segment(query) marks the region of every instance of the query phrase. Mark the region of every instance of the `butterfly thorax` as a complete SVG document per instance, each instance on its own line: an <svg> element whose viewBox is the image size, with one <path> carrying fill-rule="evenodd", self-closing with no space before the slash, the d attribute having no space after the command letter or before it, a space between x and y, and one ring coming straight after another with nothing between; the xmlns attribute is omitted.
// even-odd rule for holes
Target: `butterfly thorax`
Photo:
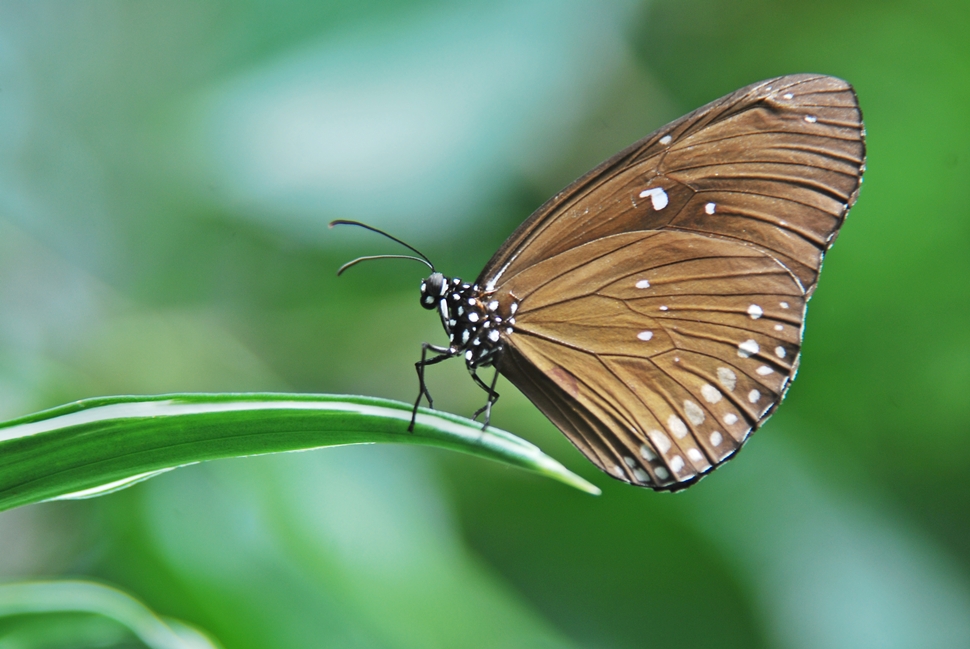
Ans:
<svg viewBox="0 0 970 649"><path fill-rule="evenodd" d="M453 356L462 355L469 369L492 365L498 358L503 348L502 336L512 334L515 321L514 316L491 294L483 291L478 285L465 283L460 278L449 278L436 271L421 283L421 304L425 309L438 309L445 332L449 338L449 351Z"/></svg>

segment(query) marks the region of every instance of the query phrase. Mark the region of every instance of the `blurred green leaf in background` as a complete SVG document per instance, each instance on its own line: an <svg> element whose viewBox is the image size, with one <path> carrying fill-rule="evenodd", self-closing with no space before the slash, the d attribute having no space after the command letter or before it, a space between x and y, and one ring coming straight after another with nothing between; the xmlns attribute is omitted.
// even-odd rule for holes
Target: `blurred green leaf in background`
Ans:
<svg viewBox="0 0 970 649"><path fill-rule="evenodd" d="M830 255L809 312L801 371L784 406L736 460L684 494L671 496L625 487L600 474L508 383L500 382L494 425L523 435L604 490L599 500L494 463L412 446L353 447L199 464L97 500L34 505L0 513L0 576L4 581L75 578L114 584L162 616L184 620L226 648L627 647L934 648L970 646L970 217L970 8L965 1L597 0L335 2L6 2L0 6L0 421L95 395L185 392L360 393L410 402L417 390L413 367L421 341L443 342L438 320L417 306L421 266L390 261L364 265L337 281L335 268L355 255L394 252L392 244L364 233L327 231L332 218L365 219L415 244L449 274L473 278L512 229L550 195L618 149L708 100L772 75L812 71L844 77L856 87L868 127L868 167L863 191ZM467 416L482 400L459 361L428 371L437 407ZM69 635L38 646L72 646Z"/></svg>
<svg viewBox="0 0 970 649"><path fill-rule="evenodd" d="M96 583L64 580L60 581L12 583L0 585L0 634L6 647L70 646L75 647L119 646L134 641L150 649L218 649L214 643L195 629L175 620L160 619L138 601L119 591Z"/></svg>

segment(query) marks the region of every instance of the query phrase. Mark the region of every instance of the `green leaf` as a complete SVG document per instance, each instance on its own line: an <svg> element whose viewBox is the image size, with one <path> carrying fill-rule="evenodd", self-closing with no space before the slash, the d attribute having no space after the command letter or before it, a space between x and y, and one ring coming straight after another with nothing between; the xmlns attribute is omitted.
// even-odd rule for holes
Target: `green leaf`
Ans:
<svg viewBox="0 0 970 649"><path fill-rule="evenodd" d="M541 452L537 447L508 433L491 427L484 431L477 422L432 410L420 409L413 433L406 431L412 410L409 404L376 398L299 394L175 394L169 395L108 397L83 400L0 424L0 510L51 499L89 497L114 491L176 467L207 460L343 445L387 442L428 445L456 450L535 471L591 494L599 494L599 489Z"/></svg>

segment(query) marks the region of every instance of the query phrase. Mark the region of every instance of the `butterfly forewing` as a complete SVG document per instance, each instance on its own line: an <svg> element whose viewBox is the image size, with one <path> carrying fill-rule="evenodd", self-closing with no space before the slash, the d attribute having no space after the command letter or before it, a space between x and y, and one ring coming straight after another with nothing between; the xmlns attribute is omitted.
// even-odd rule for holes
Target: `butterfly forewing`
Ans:
<svg viewBox="0 0 970 649"><path fill-rule="evenodd" d="M821 261L856 194L865 160L861 116L852 88L842 80L818 75L794 75L757 83L715 101L662 128L608 160L553 197L521 225L486 266L478 283L493 288L515 273L557 253L611 234L646 229L680 229L748 242L762 247L786 263L811 293Z"/></svg>
<svg viewBox="0 0 970 649"><path fill-rule="evenodd" d="M658 489L682 489L731 456L779 404L797 368L806 302L814 289L822 260L858 190L865 160L861 116L850 86L832 77L796 75L758 83L705 106L637 143L566 188L531 216L489 263L478 282L502 303L501 311L514 316L514 331L503 333L504 350L497 365L594 463L617 478Z"/></svg>

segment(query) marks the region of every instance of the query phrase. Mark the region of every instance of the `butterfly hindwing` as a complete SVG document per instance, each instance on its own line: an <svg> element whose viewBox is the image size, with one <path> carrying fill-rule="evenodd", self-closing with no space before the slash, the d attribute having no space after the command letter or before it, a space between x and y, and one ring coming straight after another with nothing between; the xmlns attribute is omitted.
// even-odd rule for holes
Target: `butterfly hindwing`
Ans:
<svg viewBox="0 0 970 649"><path fill-rule="evenodd" d="M556 255L515 276L501 290L517 303L515 332L508 337L499 369L543 410L592 461L615 476L634 483L665 489L682 488L732 455L779 403L797 367L805 298L801 284L781 263L753 246L689 233L663 231L629 233L607 237ZM582 411L572 418L562 414L572 403ZM523 362L537 369L539 374L522 371Z"/></svg>

